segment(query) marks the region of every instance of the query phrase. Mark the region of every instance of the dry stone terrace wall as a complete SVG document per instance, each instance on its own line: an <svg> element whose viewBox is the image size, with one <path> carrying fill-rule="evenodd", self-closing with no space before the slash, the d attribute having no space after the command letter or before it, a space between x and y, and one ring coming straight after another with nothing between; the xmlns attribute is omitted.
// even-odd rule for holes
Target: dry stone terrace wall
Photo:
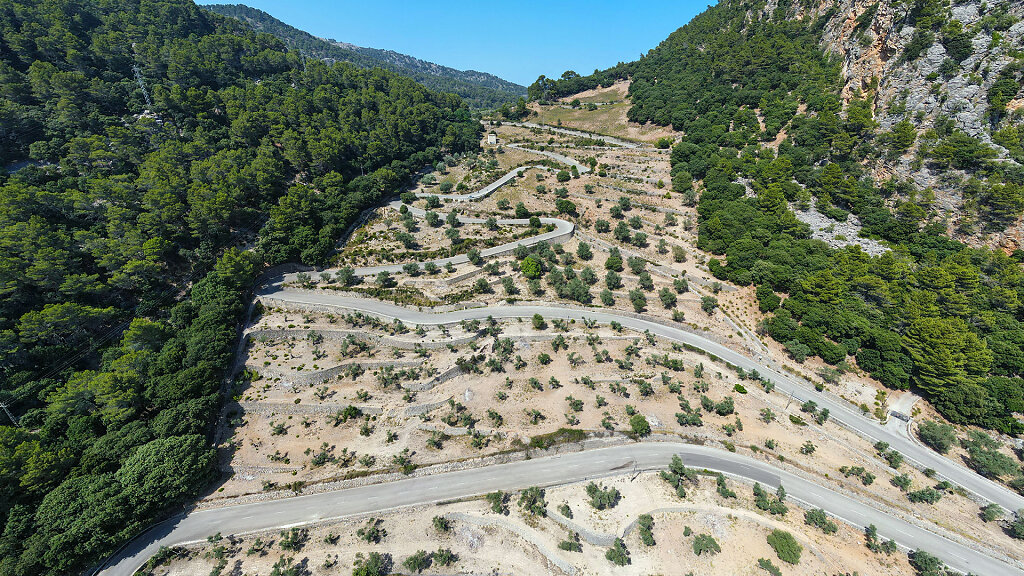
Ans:
<svg viewBox="0 0 1024 576"><path fill-rule="evenodd" d="M294 329L260 329L249 332L246 336L252 340L288 340L294 338L304 338L309 334L318 334L326 339L341 340L353 336L382 345L400 349L411 350L416 348L431 349L439 349L451 346L462 346L478 340L482 334L473 334L436 341L430 341L423 339L406 339L384 336L370 332L352 330ZM246 368L255 372L265 378L275 378L288 385L297 386L310 386L330 380L343 374L354 365L367 370L379 369L386 366L405 367L419 367L423 363L418 360L397 360L356 361L348 362L326 369L308 372L284 371L257 365L247 365ZM430 390L462 374L462 370L457 365L436 375L427 382L413 382L400 384L403 389L417 392Z"/></svg>
<svg viewBox="0 0 1024 576"><path fill-rule="evenodd" d="M417 361L385 360L383 361L359 361L345 363L328 369L306 372L291 371L287 372L271 369L261 366L247 365L247 369L254 371L265 378L280 378L281 382L296 386L308 386L318 384L335 378L343 374L354 365L366 370L372 370L382 368L386 366L405 367L416 367L421 366L423 362Z"/></svg>
<svg viewBox="0 0 1024 576"><path fill-rule="evenodd" d="M553 549L549 547L531 531L527 530L519 525L508 521L501 517L488 517L484 518L462 513L451 513L446 516L458 522L474 525L480 527L491 527L496 526L512 532L535 547L547 560L551 565L556 567L562 572L571 576L575 576L578 572L575 566L564 560Z"/></svg>
<svg viewBox="0 0 1024 576"><path fill-rule="evenodd" d="M457 366L454 366L437 375L428 382L416 383L405 383L401 384L403 389L416 392L428 391L462 374L462 370Z"/></svg>
<svg viewBox="0 0 1024 576"><path fill-rule="evenodd" d="M473 434L474 432L482 434L485 436L493 436L497 438L505 438L505 432L494 428L475 426L471 428L463 426L451 426L444 424L422 423L415 428L422 431L443 433L453 437L460 436L467 436Z"/></svg>
<svg viewBox="0 0 1024 576"><path fill-rule="evenodd" d="M267 295L261 295L257 297L264 305L295 312L312 312L326 314L338 314L338 308L332 306L290 301L285 299ZM437 313L483 307L478 303L461 303L452 305L441 305L433 307L407 306L407 308L423 312L427 311ZM358 295L344 294L348 297L358 297ZM454 325L459 323L453 321L446 325ZM288 290L302 291L302 290L294 288ZM442 343L447 345L447 339ZM373 301L366 298L368 302ZM422 344L426 346L426 341Z"/></svg>
<svg viewBox="0 0 1024 576"><path fill-rule="evenodd" d="M662 265L655 265L649 270L653 273L666 278L673 278L683 276L689 281L703 286L710 286L713 282L689 274L685 274L668 266ZM583 232L578 232L578 236L584 241L594 244L596 248L604 252L608 252L613 246L612 244L594 236ZM638 252L622 247L617 247L622 255L626 257L638 257L648 259ZM737 291L737 287L724 283L720 283L720 291L731 292Z"/></svg>
<svg viewBox="0 0 1024 576"><path fill-rule="evenodd" d="M404 413L405 416L410 417L417 416L428 413L449 403L447 399L405 408Z"/></svg>
<svg viewBox="0 0 1024 576"><path fill-rule="evenodd" d="M461 282L479 275L484 272L484 268L478 268L447 278L434 279L432 278L411 278L406 282L408 285L422 287L431 287L447 289Z"/></svg>
<svg viewBox="0 0 1024 576"><path fill-rule="evenodd" d="M644 147L644 144L624 140L609 136L565 128L545 125L529 122L505 122L505 124L521 127L538 129L574 136L587 137L607 142L623 148L628 148L630 149Z"/></svg>
<svg viewBox="0 0 1024 576"><path fill-rule="evenodd" d="M555 510L553 506L549 506L547 513L550 518L570 531L579 535L583 541L595 546L609 547L613 546L617 536L613 534L608 534L595 531L585 527L563 516Z"/></svg>
<svg viewBox="0 0 1024 576"><path fill-rule="evenodd" d="M328 330L311 328L305 329L296 328L294 329L260 329L252 330L246 334L247 338L254 341L273 340L287 340L293 338L304 338L306 334L317 334L329 340L344 340L350 335L362 340L366 340L384 346L406 350L410 350L418 348L431 349L439 349L451 345L458 346L470 343L478 339L479 335L470 335L450 338L440 341L433 341L421 339L406 339L381 335L361 330Z"/></svg>
<svg viewBox="0 0 1024 576"><path fill-rule="evenodd" d="M705 338L721 344L727 343L712 333L699 330L685 324L671 322L654 317L616 309L615 314L648 321L697 334ZM330 305L315 304L300 302L292 302L268 296L260 296L260 300L281 308L291 307L296 310L323 313L337 313L338 308ZM542 305L551 307L587 311L585 308L573 307L550 302L518 301L508 305L512 306L533 306ZM445 311L440 307L428 309L411 306L407 308L425 312L440 313ZM460 321L453 320L446 322L431 322L432 325L447 326L460 325ZM594 309L594 312L605 312L607 309ZM481 306L467 306L466 308L478 308Z"/></svg>
<svg viewBox="0 0 1024 576"><path fill-rule="evenodd" d="M330 404L274 403L241 401L236 403L237 407L247 414L258 414L267 416L288 415L315 415L334 414L347 408L350 404L328 403ZM356 405L363 415L379 415L383 413L383 408L376 406Z"/></svg>

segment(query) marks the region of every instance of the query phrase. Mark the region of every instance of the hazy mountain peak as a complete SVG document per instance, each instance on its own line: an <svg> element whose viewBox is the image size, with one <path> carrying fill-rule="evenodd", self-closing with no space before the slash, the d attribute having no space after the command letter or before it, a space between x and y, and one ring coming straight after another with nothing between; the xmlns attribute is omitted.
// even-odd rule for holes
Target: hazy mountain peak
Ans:
<svg viewBox="0 0 1024 576"><path fill-rule="evenodd" d="M293 27L260 10L241 4L215 4L203 6L204 9L240 20L256 30L271 34L279 38L291 49L296 49L309 56L331 61L345 61L364 68L381 67L412 78L432 89L459 94L475 107L495 107L504 102L512 101L526 94L525 87L490 74L473 70L459 70L390 50L358 46L331 38L321 38Z"/></svg>

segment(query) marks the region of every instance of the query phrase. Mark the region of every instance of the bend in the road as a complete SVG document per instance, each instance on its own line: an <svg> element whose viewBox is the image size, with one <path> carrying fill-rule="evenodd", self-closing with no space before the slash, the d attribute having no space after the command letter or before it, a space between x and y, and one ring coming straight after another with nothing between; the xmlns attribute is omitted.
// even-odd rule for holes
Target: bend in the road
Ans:
<svg viewBox="0 0 1024 576"><path fill-rule="evenodd" d="M532 246L542 243L556 244L569 240L575 232L575 224L567 220L556 218L541 217L540 224L547 226L554 226L553 230L481 250L481 257L486 259L510 253L520 246ZM405 263L352 268L354 275L362 277L377 275L381 272L398 273L404 270ZM468 254L459 254L454 256L416 263L421 266L431 262L440 267L448 264L457 265L469 263ZM299 273L282 273L266 281L269 286L280 286L286 283L297 281ZM497 224L503 226L529 226L530 219L496 219ZM458 221L463 224L484 224L485 219L459 216ZM425 218L425 210L406 205L409 213L418 218ZM395 200L388 205L396 210L405 204ZM336 268L329 268L321 271L329 273L339 270Z"/></svg>
<svg viewBox="0 0 1024 576"><path fill-rule="evenodd" d="M198 512L160 525L130 544L101 573L105 575L128 576L162 546L198 541L213 532L239 533L325 519L324 514L340 517L479 494L497 489L514 489L537 484L559 484L582 479L562 462L544 470L535 467L562 456L504 465L530 468L530 474L521 478L497 466L307 496ZM615 321L629 328L691 345L744 369L756 370L773 381L777 388L799 400L814 399L821 407L830 409L832 418L868 439L885 441L919 466L934 468L939 474L985 499L1012 510L1024 507L1024 498L861 416L843 401L814 391L799 381L713 341L665 323L599 310L584 310L551 306L496 306L435 314L412 311L398 306L332 294L295 292L281 288L288 275L272 282L260 293L265 298L347 309L413 324L438 325L491 317L498 319L526 318L538 314L550 318L589 319L606 324ZM791 494L810 505L823 508L857 527L874 523L881 533L908 547L919 547L931 550L953 568L987 574L1024 572L924 529L892 517L883 512L755 460L702 447L683 445L666 449L690 453L689 465L718 471L771 486L783 482ZM485 257L508 252L518 246L565 239L573 233L573 224L562 219L542 219L542 223L555 225L554 231L481 251ZM515 177L538 165L518 167L479 191L464 195L418 194L460 201L482 199ZM672 453L638 447L620 447L645 468L663 467ZM527 123L513 124L593 137L628 148L638 145L602 135ZM582 173L590 170L567 156L509 145L575 166ZM479 475L482 483L475 489L457 491L462 484L450 480L456 475ZM581 466L590 465L590 476L615 474L618 467L592 470L596 460L583 455ZM358 275L400 271L403 265L357 268ZM469 261L465 254L436 261L439 265ZM526 220L498 220L503 225L528 225ZM426 498L413 485L418 483L430 484ZM465 223L483 223L483 219L459 218ZM383 498L372 493L389 494L380 505L373 502ZM290 521L281 521L290 511L294 512ZM425 212L409 207L420 218ZM665 444L640 445L665 448ZM306 508L294 507L301 500Z"/></svg>
<svg viewBox="0 0 1024 576"><path fill-rule="evenodd" d="M602 309L589 310L556 306L490 306L440 313L420 312L387 303L351 298L333 294L305 293L276 289L263 292L262 296L286 301L353 310L409 324L432 325L455 324L465 320L529 318L536 314L549 318L581 320L585 318L607 325L614 321L625 327L696 347L744 370L755 370L772 381L777 389L800 401L814 400L821 408L829 408L831 419L873 442L884 441L922 468L932 468L942 477L972 492L987 501L996 503L1008 510L1024 509L1024 498L1005 487L989 480L912 441L908 438L867 418L844 400L816 390L800 381L714 341L674 326L668 322L633 317Z"/></svg>
<svg viewBox="0 0 1024 576"><path fill-rule="evenodd" d="M550 168L542 164L532 164L514 168L493 182L476 191L464 194L454 194L423 192L415 193L418 198L436 197L441 199L459 202L480 200L486 197L510 181L520 176L526 171L532 169L548 170ZM507 147L521 150L531 153L548 157L576 168L580 175L591 171L589 167L570 157L550 151L536 150L515 144L508 144Z"/></svg>
<svg viewBox="0 0 1024 576"><path fill-rule="evenodd" d="M650 442L589 450L439 474L310 495L199 511L164 523L131 544L100 573L104 576L129 576L161 547L200 542L213 533L238 534L262 531L292 525L323 521L475 496L498 490L511 491L533 486L552 486L619 474L635 470L653 470L665 467L673 455L680 455L688 467L722 473L751 483L757 482L773 488L783 484L790 496L809 506L824 508L837 517L857 527L874 524L882 536L889 537L904 546L929 550L955 569L983 574L1024 574L1022 570L916 525L891 516L888 512L850 498L756 459L722 450L677 442Z"/></svg>

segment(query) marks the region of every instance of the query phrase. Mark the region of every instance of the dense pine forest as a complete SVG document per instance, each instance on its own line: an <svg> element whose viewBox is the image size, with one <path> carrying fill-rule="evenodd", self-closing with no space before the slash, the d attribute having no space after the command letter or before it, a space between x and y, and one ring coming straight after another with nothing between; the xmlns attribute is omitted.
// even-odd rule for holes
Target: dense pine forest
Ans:
<svg viewBox="0 0 1024 576"><path fill-rule="evenodd" d="M213 480L215 454L210 442L222 380L230 363L254 278L265 265L286 262L324 263L341 233L363 209L397 190L416 170L444 155L477 148L481 129L457 95L433 93L413 81L385 71L303 61L276 38L202 10L187 0L13 0L0 4L0 167L0 249L0 398L19 422L0 425L0 574L73 574L95 563L160 516L178 509Z"/></svg>
<svg viewBox="0 0 1024 576"><path fill-rule="evenodd" d="M856 365L892 389L913 388L927 397L949 420L1020 434L1024 428L1012 415L1024 411L1024 273L1021 268L1022 254L972 247L951 238L945 222L933 212L931 193L897 177L878 182L868 174L868 166L899 156L916 143L919 160L941 170L961 170L968 175L965 191L989 227L1000 228L1024 213L1024 168L1014 161L997 161L995 148L956 129L947 117L924 130L919 119L895 106L885 112L903 118L890 130L880 130L872 104L874 85L844 101L840 94L839 64L821 49L822 30L836 9L813 16L819 2L779 2L774 13L758 0L723 0L674 33L642 59L582 78L570 73L560 81L541 78L529 90L534 99L563 95L630 77L631 120L669 125L685 134L672 151L673 191L698 205L700 247L719 256L708 263L716 277L756 288L762 311L770 314L761 327L798 361L813 355L844 370ZM905 2L904 22L919 30L899 59L913 63L932 43L942 43L950 56L946 65L955 73L964 43L983 33L997 38L1015 22L1004 6L995 8L969 31L951 19L948 5L936 0ZM837 248L811 238L809 226L796 218L792 208L812 205L837 223L855 214L863 225L861 236L885 242L890 249L872 257L855 245ZM1004 105L1021 91L1021 55L1016 62L1003 68L989 92L992 140L1004 143L1011 156L1018 156L1021 115L1005 114ZM869 9L855 25L867 27L875 13Z"/></svg>

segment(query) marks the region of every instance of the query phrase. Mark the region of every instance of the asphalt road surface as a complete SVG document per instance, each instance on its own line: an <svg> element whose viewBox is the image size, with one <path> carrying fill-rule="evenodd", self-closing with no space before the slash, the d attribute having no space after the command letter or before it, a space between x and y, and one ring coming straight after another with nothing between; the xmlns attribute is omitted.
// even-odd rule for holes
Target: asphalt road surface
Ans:
<svg viewBox="0 0 1024 576"><path fill-rule="evenodd" d="M718 343L672 325L633 317L599 309L592 310L548 305L514 306L492 306L441 313L417 312L388 303L324 293L306 293L271 287L260 295L284 301L336 307L366 313L415 325L455 324L465 320L531 318L535 313L549 319L555 318L580 320L587 318L606 325L614 321L626 327L642 332L648 330L656 336L697 347L747 371L756 370L775 384L776 388L800 401L814 400L820 408L828 408L832 419L873 441L883 441L921 467L934 469L940 476L1007 510L1015 511L1024 507L1024 497L1001 485L993 482L865 416L845 401L815 390L807 384Z"/></svg>
<svg viewBox="0 0 1024 576"><path fill-rule="evenodd" d="M521 127L541 129L563 134L590 138L603 141L624 148L640 148L642 144L613 137L579 130L557 127L529 122L503 122L503 124Z"/></svg>
<svg viewBox="0 0 1024 576"><path fill-rule="evenodd" d="M956 570L984 575L1023 574L1023 570L889 515L885 512L751 458L705 447L665 442L626 445L305 496L199 511L164 523L131 542L97 573L107 576L130 576L162 547L198 542L215 533L234 534L279 528L482 494L496 490L513 490L535 485L548 486L644 469L664 467L675 453L681 455L688 466L718 471L775 488L781 483L792 497L809 506L822 508L840 519L860 528L874 523L882 537L891 538L905 547L923 549L935 554ZM589 319L606 324L614 321L629 328L690 345L747 370L755 370L775 383L777 389L801 401L814 400L820 408L828 408L832 419L873 441L884 441L917 465L934 469L944 478L1008 510L1024 509L1024 498L863 415L846 402L814 390L805 383L717 343L672 325L602 310L588 310L551 305L483 307L437 314L414 311L387 303L326 293L310 293L282 288L282 276L264 288L260 296L287 302L340 308L413 324L431 325L454 324L467 320L530 318L536 313L548 319ZM572 223L558 219L541 219L556 228L552 232L482 251L484 257L514 249L515 245L560 240L574 231ZM437 195L451 200L475 200L483 198L530 167L520 167L481 190L466 195ZM516 122L520 126L544 128L567 134L589 136L627 147L637 147L634 143L572 130ZM401 271L401 265L357 269L359 275ZM573 159L550 152L529 150L576 166L582 173L588 170ZM468 260L465 254L436 262L458 264ZM521 225L528 221L507 219L498 224ZM460 218L465 224L484 220ZM418 217L424 211L413 209Z"/></svg>
<svg viewBox="0 0 1024 576"><path fill-rule="evenodd" d="M480 189L474 192L465 194L452 194L425 192L419 192L415 195L420 198L427 198L435 195L439 199L459 201L473 201L481 199L487 196L499 188L520 175L527 170L534 168L547 169L542 165L529 165L516 168L510 171L495 181Z"/></svg>
<svg viewBox="0 0 1024 576"><path fill-rule="evenodd" d="M924 549L943 559L952 568L984 575L1024 574L1022 570L992 558L864 504L749 457L711 448L674 442L655 442L625 445L565 454L311 495L200 511L162 524L132 543L107 567L99 573L105 576L129 576L162 547L198 542L217 532L226 535L289 527L313 522L381 512L398 508L474 496L497 490L510 491L531 486L551 486L606 476L665 467L674 455L680 455L688 467L715 471L774 488L782 484L790 497L812 507L822 508L842 520L859 527L874 524L883 538L890 538L907 547Z"/></svg>
<svg viewBox="0 0 1024 576"><path fill-rule="evenodd" d="M535 168L543 170L550 170L548 166L538 164L518 167L513 169L495 181L476 191L464 194L450 194L426 192L419 192L415 195L420 198L435 196L440 199L456 201L460 202L481 200L492 193L527 170ZM513 144L509 144L505 147L519 149L534 154L545 156L571 166L575 166L580 174L591 172L590 168L570 157L550 151L532 149Z"/></svg>
<svg viewBox="0 0 1024 576"><path fill-rule="evenodd" d="M519 245L532 246L541 243L560 243L572 237L576 224L563 219L542 217L539 222L545 226L550 225L554 227L551 231L480 250L481 257L485 259L511 252ZM391 273L403 272L404 263L386 265L352 268L355 276L372 276L384 271ZM430 261L439 266L464 264L469 262L467 254L459 254L454 256ZM268 280L268 285L277 286L287 282L295 282L298 278L298 272L279 275ZM529 219L496 219L498 226L529 226ZM486 219L458 216L458 220L463 224L484 224ZM417 218L425 217L425 210L407 205L408 212ZM404 204L399 201L393 201L389 205L397 211ZM337 268L320 270L330 273L337 272ZM428 261L419 262L421 269Z"/></svg>

